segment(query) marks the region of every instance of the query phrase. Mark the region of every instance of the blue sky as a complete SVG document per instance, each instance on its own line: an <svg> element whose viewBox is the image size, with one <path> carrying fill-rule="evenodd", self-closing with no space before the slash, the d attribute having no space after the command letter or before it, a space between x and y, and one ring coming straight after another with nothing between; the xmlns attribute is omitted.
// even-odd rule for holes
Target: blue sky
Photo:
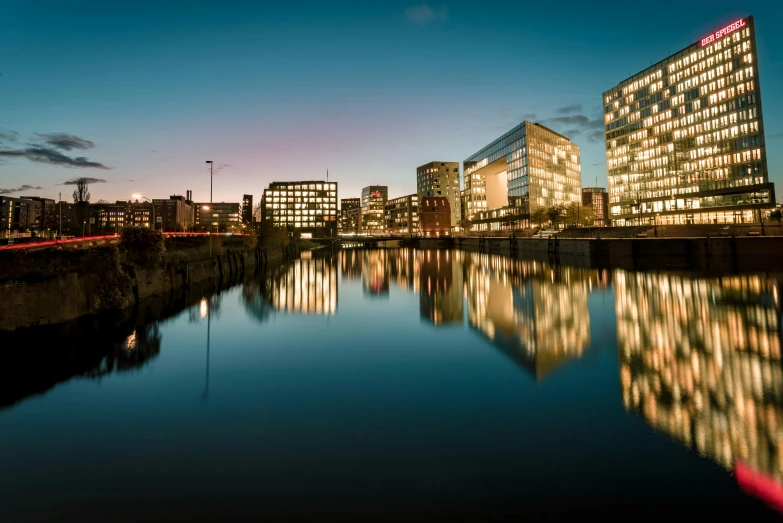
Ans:
<svg viewBox="0 0 783 523"><path fill-rule="evenodd" d="M0 188L52 197L73 192L66 182L81 175L106 181L91 184L92 199L126 199L134 192L158 198L193 190L196 201L209 198L208 158L221 168L215 179L214 201L239 201L245 192L259 196L269 181L324 178L327 169L340 186L340 197L358 196L363 185L386 184L391 198L415 191L415 167L433 160L461 161L527 117L571 134L582 150L583 186L606 185L604 145L594 136L603 90L740 17L753 14L756 19L761 91L771 180L780 185L783 162L783 45L777 41L777 22L783 18L781 2L753 0L741 3L716 0L701 10L697 5L676 14L676 3L661 10L634 3L612 9L584 2L279 2L124 2L5 0L0 18L0 151L35 147L37 162L28 157L3 157L0 166Z"/></svg>

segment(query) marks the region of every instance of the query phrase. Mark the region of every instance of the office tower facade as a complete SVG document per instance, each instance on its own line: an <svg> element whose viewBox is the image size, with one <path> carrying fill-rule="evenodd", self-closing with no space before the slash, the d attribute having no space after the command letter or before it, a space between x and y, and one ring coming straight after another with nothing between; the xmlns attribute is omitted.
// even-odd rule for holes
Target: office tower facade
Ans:
<svg viewBox="0 0 783 523"><path fill-rule="evenodd" d="M271 219L275 226L288 227L297 237L328 238L337 236L337 215L338 187L336 182L314 181L294 181L292 182L272 182L264 192L262 203L262 221Z"/></svg>
<svg viewBox="0 0 783 523"><path fill-rule="evenodd" d="M253 195L247 194L243 195L242 208L242 223L248 225L253 223Z"/></svg>
<svg viewBox="0 0 783 523"><path fill-rule="evenodd" d="M344 234L354 234L359 232L358 226L359 221L361 202L360 198L344 198L340 200L340 212L338 222L338 231Z"/></svg>
<svg viewBox="0 0 783 523"><path fill-rule="evenodd" d="M595 187L582 189L582 207L586 209L591 209L593 214L593 226L604 227L609 225L608 212L608 194L606 188Z"/></svg>
<svg viewBox="0 0 783 523"><path fill-rule="evenodd" d="M768 178L754 23L752 16L735 21L620 83L603 94L604 117L609 191L610 219L613 225L680 224L703 223L741 223L757 221L762 209L774 207L774 189Z"/></svg>
<svg viewBox="0 0 783 523"><path fill-rule="evenodd" d="M391 233L407 234L418 232L418 215L419 207L417 193L389 200L388 200L385 206L385 212L386 230Z"/></svg>
<svg viewBox="0 0 783 523"><path fill-rule="evenodd" d="M369 186L362 189L361 198L361 231L370 234L382 232L385 230L385 205L388 199L388 186Z"/></svg>
<svg viewBox="0 0 783 523"><path fill-rule="evenodd" d="M521 209L521 214L528 215L538 210L581 202L581 171L579 147L563 136L539 124L525 121L489 144L463 162L465 215L468 220L477 221L489 219L484 213L509 206Z"/></svg>
<svg viewBox="0 0 783 523"><path fill-rule="evenodd" d="M459 162L441 162L433 161L417 168L417 194L420 202L425 196L436 197L447 197L451 210L450 227L459 227L461 223L460 175Z"/></svg>

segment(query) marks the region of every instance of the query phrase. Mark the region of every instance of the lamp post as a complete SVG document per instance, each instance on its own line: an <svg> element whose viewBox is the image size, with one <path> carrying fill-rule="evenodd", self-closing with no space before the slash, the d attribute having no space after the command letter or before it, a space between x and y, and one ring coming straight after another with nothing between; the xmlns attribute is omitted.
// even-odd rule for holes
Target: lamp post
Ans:
<svg viewBox="0 0 783 523"><path fill-rule="evenodd" d="M213 225L212 216L209 216L210 221L209 240L209 256L211 259L212 247L212 242L211 238L212 234L212 227ZM202 209L206 211L210 211L211 208L208 206L203 206Z"/></svg>
<svg viewBox="0 0 783 523"><path fill-rule="evenodd" d="M156 229L155 212L154 204L151 199L142 196L138 194L133 194L132 196L138 200L139 199L147 200L151 205L152 211L151 215L152 219L152 229L154 230Z"/></svg>

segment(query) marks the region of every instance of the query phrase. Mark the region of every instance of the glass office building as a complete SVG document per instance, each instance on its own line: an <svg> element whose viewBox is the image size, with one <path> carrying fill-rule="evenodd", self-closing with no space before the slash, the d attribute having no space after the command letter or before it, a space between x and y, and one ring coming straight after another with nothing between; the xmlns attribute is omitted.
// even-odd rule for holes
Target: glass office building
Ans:
<svg viewBox="0 0 783 523"><path fill-rule="evenodd" d="M472 221L480 213L509 206L522 207L525 214L529 214L538 209L581 202L581 172L579 147L563 136L539 124L525 121L479 151L463 162L465 216Z"/></svg>
<svg viewBox="0 0 783 523"><path fill-rule="evenodd" d="M337 237L337 183L320 181L294 181L292 182L272 182L264 192L262 203L262 220L271 219L276 226L286 227L298 237L324 238Z"/></svg>
<svg viewBox="0 0 783 523"><path fill-rule="evenodd" d="M774 189L768 178L753 16L735 21L626 80L604 93L603 98L611 225L685 224L698 223L741 223L758 221L760 210L774 206Z"/></svg>
<svg viewBox="0 0 783 523"><path fill-rule="evenodd" d="M382 232L385 230L385 206L388 199L388 186L369 186L362 189L361 198L361 219L360 226L362 232L370 234Z"/></svg>

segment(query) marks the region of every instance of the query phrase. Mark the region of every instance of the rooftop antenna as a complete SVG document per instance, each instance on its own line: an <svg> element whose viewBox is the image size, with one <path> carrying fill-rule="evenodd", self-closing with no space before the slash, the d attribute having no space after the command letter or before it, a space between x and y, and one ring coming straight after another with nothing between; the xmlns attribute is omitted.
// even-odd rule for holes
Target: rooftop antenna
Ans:
<svg viewBox="0 0 783 523"><path fill-rule="evenodd" d="M327 167L327 171L326 180L328 183L329 172Z"/></svg>

